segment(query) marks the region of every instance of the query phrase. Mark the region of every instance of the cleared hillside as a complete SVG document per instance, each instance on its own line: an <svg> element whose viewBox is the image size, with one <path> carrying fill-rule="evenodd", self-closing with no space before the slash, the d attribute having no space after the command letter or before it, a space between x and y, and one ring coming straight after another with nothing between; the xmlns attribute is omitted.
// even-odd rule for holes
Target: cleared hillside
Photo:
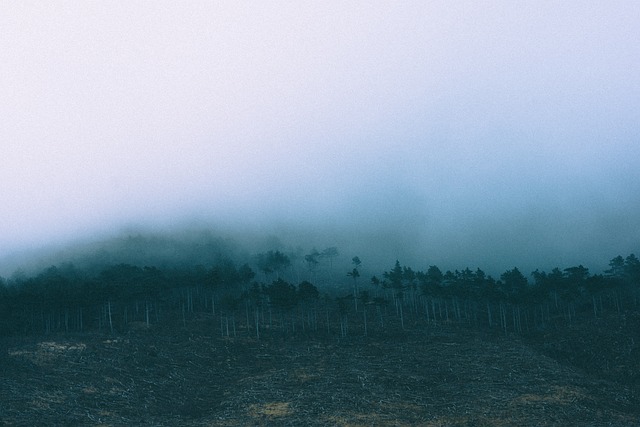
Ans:
<svg viewBox="0 0 640 427"><path fill-rule="evenodd" d="M613 380L549 356L550 348L515 336L499 336L443 324L404 332L391 330L368 337L349 337L344 340L272 336L259 340L244 338L223 338L211 318L202 317L177 327L142 327L120 335L50 336L45 339L21 338L6 342L0 387L0 424L7 425L320 425L364 426L409 425L445 426L520 425L637 425L640 421L640 398L637 384ZM576 340L574 349L582 344Z"/></svg>

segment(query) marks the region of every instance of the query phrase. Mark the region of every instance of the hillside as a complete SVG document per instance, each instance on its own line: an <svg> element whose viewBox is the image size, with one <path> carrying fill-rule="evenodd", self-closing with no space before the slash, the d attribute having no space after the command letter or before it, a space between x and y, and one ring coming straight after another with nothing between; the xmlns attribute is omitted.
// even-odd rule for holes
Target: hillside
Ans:
<svg viewBox="0 0 640 427"><path fill-rule="evenodd" d="M513 336L494 335L452 325L432 325L403 331L389 329L363 337L351 336L344 339L264 335L260 340L249 338L239 329L237 338L220 337L219 325L210 317L199 315L180 327L133 325L127 334L56 335L43 338L16 338L6 343L0 388L0 425L213 425L338 425L342 426L389 425L463 426L504 425L603 425L626 426L640 423L640 388L637 382L612 379L587 370L567 358L551 358L552 347L561 342L577 350L583 344L569 334L546 344Z"/></svg>
<svg viewBox="0 0 640 427"><path fill-rule="evenodd" d="M54 265L33 276L16 275L0 284L0 425L338 425L347 426L394 425L470 426L519 425L603 425L640 425L640 261L634 254L612 258L606 275L592 274L583 265L532 273L533 283L517 268L505 271L497 281L479 268L443 272L434 264L424 271L399 264L367 281L360 272L360 257L353 257L350 272L334 266L338 252L334 246L305 255L271 250L254 254L243 264L223 256L207 265L164 265L107 264L89 267L70 264ZM164 252L167 245L159 245L154 253Z"/></svg>

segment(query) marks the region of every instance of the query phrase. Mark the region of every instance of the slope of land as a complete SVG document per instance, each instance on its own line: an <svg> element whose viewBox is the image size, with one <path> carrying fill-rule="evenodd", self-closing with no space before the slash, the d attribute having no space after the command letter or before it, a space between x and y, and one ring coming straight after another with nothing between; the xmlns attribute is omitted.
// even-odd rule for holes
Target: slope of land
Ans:
<svg viewBox="0 0 640 427"><path fill-rule="evenodd" d="M454 326L436 325L405 332L387 330L369 337L349 337L341 340L264 335L262 339L220 337L212 320L204 317L180 326L143 328L121 335L68 335L5 340L0 380L0 425L99 425L103 426L148 425L234 426L238 425L441 426L530 426L603 425L624 426L640 424L640 397L638 385L598 375L551 353L560 351L558 336L547 346L513 336L495 336Z"/></svg>

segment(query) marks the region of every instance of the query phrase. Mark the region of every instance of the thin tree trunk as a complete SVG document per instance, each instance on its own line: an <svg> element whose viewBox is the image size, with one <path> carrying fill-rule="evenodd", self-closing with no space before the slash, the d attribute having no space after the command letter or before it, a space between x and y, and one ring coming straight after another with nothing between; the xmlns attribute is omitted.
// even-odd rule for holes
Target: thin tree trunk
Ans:
<svg viewBox="0 0 640 427"><path fill-rule="evenodd" d="M255 315L255 323L256 337L258 341L260 339L259 322L259 310L260 309L256 308Z"/></svg>
<svg viewBox="0 0 640 427"><path fill-rule="evenodd" d="M234 339L237 335L236 334L236 330L235 315L232 315L232 327Z"/></svg>
<svg viewBox="0 0 640 427"><path fill-rule="evenodd" d="M247 334L250 335L250 328L249 309L249 305L247 300L245 303L246 320L247 330Z"/></svg>
<svg viewBox="0 0 640 427"><path fill-rule="evenodd" d="M366 336L368 335L367 324L367 313L366 306L367 305L363 306L364 320L364 335Z"/></svg>
<svg viewBox="0 0 640 427"><path fill-rule="evenodd" d="M150 324L149 317L150 308L149 307L149 303L150 302L146 301L145 312L145 320L147 328Z"/></svg>
<svg viewBox="0 0 640 427"><path fill-rule="evenodd" d="M110 329L110 333L113 334L113 328L112 317L111 304L109 299L108 304L108 317Z"/></svg>

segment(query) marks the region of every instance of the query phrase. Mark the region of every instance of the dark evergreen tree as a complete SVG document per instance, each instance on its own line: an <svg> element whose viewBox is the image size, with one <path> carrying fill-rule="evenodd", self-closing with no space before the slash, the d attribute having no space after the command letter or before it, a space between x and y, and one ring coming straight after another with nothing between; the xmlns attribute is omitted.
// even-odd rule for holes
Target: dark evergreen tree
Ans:
<svg viewBox="0 0 640 427"><path fill-rule="evenodd" d="M282 279L278 279L265 288L265 293L268 295L270 303L275 307L282 310L288 311L294 308L298 302L298 295L296 287Z"/></svg>
<svg viewBox="0 0 640 427"><path fill-rule="evenodd" d="M625 258L624 268L624 272L625 276L629 282L636 286L640 286L640 260L633 254L631 254Z"/></svg>
<svg viewBox="0 0 640 427"><path fill-rule="evenodd" d="M275 251L271 250L265 253L261 253L256 256L256 262L258 266L264 273L266 278L275 273L277 279L279 279L284 270L291 266L291 261L289 257L283 253L277 250Z"/></svg>
<svg viewBox="0 0 640 427"><path fill-rule="evenodd" d="M311 283L307 281L302 281L298 286L298 296L301 301L309 301L318 300L320 295L318 290L316 286Z"/></svg>
<svg viewBox="0 0 640 427"><path fill-rule="evenodd" d="M501 275L502 286L502 290L505 296L512 302L517 302L524 293L528 283L526 278L516 266L512 270L508 270Z"/></svg>

